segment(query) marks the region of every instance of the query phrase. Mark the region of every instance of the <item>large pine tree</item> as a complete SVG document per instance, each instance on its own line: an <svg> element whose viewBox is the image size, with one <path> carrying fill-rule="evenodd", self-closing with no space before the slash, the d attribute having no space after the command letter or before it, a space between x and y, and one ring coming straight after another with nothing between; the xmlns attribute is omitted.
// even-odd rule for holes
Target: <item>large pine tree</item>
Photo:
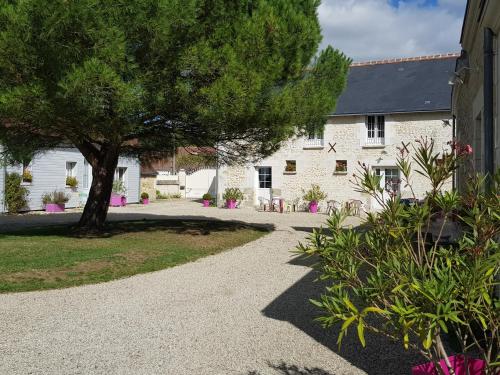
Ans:
<svg viewBox="0 0 500 375"><path fill-rule="evenodd" d="M106 219L114 173L120 154L132 154L145 158L158 156L173 149L173 145L220 146L221 157L228 162L268 155L277 150L282 142L295 134L323 125L326 115L332 111L343 88L350 60L331 47L317 53L321 37L317 14L320 0L134 0L0 0L0 141L11 156L53 147L59 144L71 144L78 148L92 166L93 178L88 200L79 224L82 229L99 230Z"/></svg>

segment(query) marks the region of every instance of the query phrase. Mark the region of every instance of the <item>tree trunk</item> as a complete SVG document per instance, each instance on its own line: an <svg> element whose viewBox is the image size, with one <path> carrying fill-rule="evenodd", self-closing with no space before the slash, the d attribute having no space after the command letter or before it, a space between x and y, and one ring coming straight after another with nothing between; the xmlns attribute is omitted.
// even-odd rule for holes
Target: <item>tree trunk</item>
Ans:
<svg viewBox="0 0 500 375"><path fill-rule="evenodd" d="M113 183L115 170L117 166L119 154L118 149L114 149L103 147L100 151L98 156L94 163L91 163L92 167L92 182L86 204L78 225L79 230L86 232L97 232L101 231L105 222L109 206Z"/></svg>

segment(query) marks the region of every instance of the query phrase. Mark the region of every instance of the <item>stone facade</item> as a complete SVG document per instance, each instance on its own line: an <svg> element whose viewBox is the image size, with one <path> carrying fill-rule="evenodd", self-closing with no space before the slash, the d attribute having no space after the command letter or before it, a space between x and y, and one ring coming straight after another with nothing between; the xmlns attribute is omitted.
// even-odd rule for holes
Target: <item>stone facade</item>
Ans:
<svg viewBox="0 0 500 375"><path fill-rule="evenodd" d="M413 142L422 136L432 137L436 142L436 151L441 151L452 137L452 126L444 124L443 120L451 121L449 113L414 113L385 115L385 141L383 146L366 145L366 116L333 116L328 119L324 132L323 145L308 147L308 140L301 138L290 140L274 155L251 165L222 167L219 172L219 197L227 187L239 187L245 194L245 205L258 205L259 196L263 191L259 189L257 167L272 167L272 189L276 189L276 193L290 202L300 201L304 190L308 190L312 184L318 184L328 195L327 200L335 200L339 202L345 202L351 199L361 199L367 208L377 208L369 197L356 192L351 182L353 173L359 168L358 162L364 163L374 168L396 168L397 147L403 142ZM415 172L412 177L416 194L421 198L430 187L423 177ZM347 161L347 172L336 172L336 164L338 160ZM296 172L285 172L286 161L296 161ZM401 187L402 197L410 197L410 192ZM330 144L335 145L335 152L330 149ZM444 188L451 189L451 181Z"/></svg>
<svg viewBox="0 0 500 375"><path fill-rule="evenodd" d="M483 96L484 62L483 44L485 27L490 27L497 36L500 32L500 1L488 2L483 9L479 6L480 0L472 0L469 4L461 41L462 47L467 53L470 66L460 73L461 80L457 81L453 88L453 113L456 117L457 137L460 142L472 145L473 149L473 155L471 161L458 171L457 182L459 188L463 188L470 173L479 172L484 172L484 126L483 119L484 103ZM495 139L494 143L496 168L500 167L500 132L498 128L500 105L500 58L496 52L494 64L494 117ZM494 51L500 51L500 38L496 37L494 43Z"/></svg>

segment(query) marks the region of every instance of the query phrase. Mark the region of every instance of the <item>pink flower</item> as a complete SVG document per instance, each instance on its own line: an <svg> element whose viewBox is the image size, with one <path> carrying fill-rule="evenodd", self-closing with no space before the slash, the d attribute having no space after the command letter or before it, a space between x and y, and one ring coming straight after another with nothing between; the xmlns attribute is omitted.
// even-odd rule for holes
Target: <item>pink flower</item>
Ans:
<svg viewBox="0 0 500 375"><path fill-rule="evenodd" d="M465 145L463 151L464 153L469 154L469 155L473 153L473 149L472 149L471 145Z"/></svg>

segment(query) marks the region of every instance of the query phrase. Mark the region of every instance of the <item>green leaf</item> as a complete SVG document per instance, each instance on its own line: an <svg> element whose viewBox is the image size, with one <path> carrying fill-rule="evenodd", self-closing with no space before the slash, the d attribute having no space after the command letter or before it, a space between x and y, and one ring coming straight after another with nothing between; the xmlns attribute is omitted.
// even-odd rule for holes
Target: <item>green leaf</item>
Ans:
<svg viewBox="0 0 500 375"><path fill-rule="evenodd" d="M349 299L348 297L344 297L343 302L347 305L350 310L357 314L358 312L358 310L352 303Z"/></svg>
<svg viewBox="0 0 500 375"><path fill-rule="evenodd" d="M364 323L362 319L360 319L357 326L357 331L359 339L363 347L367 346L366 345L364 334Z"/></svg>
<svg viewBox="0 0 500 375"><path fill-rule="evenodd" d="M377 313L381 314L385 314L389 313L385 310L381 309L377 307L368 307L364 309L363 310L361 314L364 316L369 312Z"/></svg>
<svg viewBox="0 0 500 375"><path fill-rule="evenodd" d="M429 349L431 347L432 343L432 329L430 329L427 333L426 339L423 342L423 346L425 349Z"/></svg>
<svg viewBox="0 0 500 375"><path fill-rule="evenodd" d="M341 331L346 331L347 329L354 320L356 320L357 317L355 316L353 316L344 321L343 325L342 323Z"/></svg>

